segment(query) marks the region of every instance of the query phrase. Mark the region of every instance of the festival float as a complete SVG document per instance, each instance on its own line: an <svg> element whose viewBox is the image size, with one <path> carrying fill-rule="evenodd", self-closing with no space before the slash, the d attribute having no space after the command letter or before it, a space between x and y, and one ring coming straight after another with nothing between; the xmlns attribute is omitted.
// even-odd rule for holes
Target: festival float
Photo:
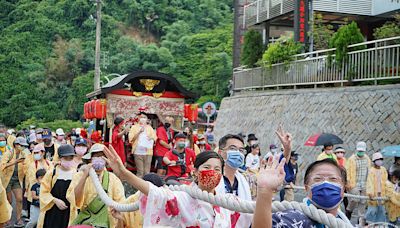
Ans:
<svg viewBox="0 0 400 228"><path fill-rule="evenodd" d="M165 117L170 116L175 118L174 128L179 130L182 126L184 119L191 121L197 121L197 104L185 104L185 101L190 102L197 98L195 94L187 90L172 76L158 72L150 71L136 71L112 79L99 89L87 94L89 101L84 104L84 118L88 120L96 119L96 130L102 130L104 126L110 128L115 117L119 116L124 118L126 123L135 123L137 114L142 111L148 114L152 125L155 129L159 125L160 121L164 122Z"/></svg>
<svg viewBox="0 0 400 228"><path fill-rule="evenodd" d="M110 129L113 125L113 120L118 116L124 118L126 126L134 124L137 120L136 116L141 112L145 112L151 121L151 126L155 129L163 122L167 116L172 116L175 121L172 128L177 131L181 130L185 121L196 122L198 114L198 108L197 104L185 104L185 102L192 103L197 97L195 94L187 90L173 77L163 73L151 71L137 71L117 77L110 80L99 89L87 94L89 101L84 104L84 118L89 121L95 124L95 130L100 130L106 133L102 136L106 145L109 143L109 135ZM129 146L127 146L126 150L130 150Z"/></svg>

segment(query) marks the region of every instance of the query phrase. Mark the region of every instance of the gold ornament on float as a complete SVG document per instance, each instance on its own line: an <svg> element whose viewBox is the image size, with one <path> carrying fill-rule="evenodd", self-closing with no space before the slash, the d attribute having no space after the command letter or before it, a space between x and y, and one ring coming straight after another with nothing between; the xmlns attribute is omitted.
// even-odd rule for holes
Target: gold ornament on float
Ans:
<svg viewBox="0 0 400 228"><path fill-rule="evenodd" d="M154 96L152 97L159 98L163 95L162 91L161 93L155 93L151 94Z"/></svg>
<svg viewBox="0 0 400 228"><path fill-rule="evenodd" d="M147 91L151 91L156 86L160 83L160 80L148 79L140 79L140 84L141 84L145 86L145 90Z"/></svg>
<svg viewBox="0 0 400 228"><path fill-rule="evenodd" d="M142 92L137 92L133 91L133 95L137 97L138 97L142 96Z"/></svg>

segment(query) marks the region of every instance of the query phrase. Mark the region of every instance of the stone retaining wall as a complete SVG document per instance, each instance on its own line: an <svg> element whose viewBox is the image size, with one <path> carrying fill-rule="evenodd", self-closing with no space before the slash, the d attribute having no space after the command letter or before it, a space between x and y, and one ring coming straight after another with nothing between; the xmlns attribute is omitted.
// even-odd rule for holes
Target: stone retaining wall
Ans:
<svg viewBox="0 0 400 228"><path fill-rule="evenodd" d="M310 162L314 161L321 150L321 146L317 148L302 146L309 136L316 133L325 132L337 134L344 140L344 147L347 151L346 157L350 156L354 151L356 143L361 140L366 142L369 155L387 145L400 144L400 85L390 85L388 86L370 86L324 89L310 89L270 92L256 92L237 95L223 99L215 126L215 134L217 139L228 133L255 133L259 139L262 151L266 151L269 144L279 142L274 132L279 123L283 123L285 129L293 134L293 148L301 154L301 172ZM387 166L394 159L387 159Z"/></svg>

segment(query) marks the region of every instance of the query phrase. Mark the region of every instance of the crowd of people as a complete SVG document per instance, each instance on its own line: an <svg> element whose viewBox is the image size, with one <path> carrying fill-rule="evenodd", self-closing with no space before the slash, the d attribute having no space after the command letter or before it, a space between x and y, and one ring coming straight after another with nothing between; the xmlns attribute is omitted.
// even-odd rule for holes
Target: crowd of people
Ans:
<svg viewBox="0 0 400 228"><path fill-rule="evenodd" d="M291 150L292 136L280 126L276 132L280 145L271 144L267 153L262 156L259 141L254 134L226 134L216 143L211 126L202 134L188 126L181 131L174 129L174 118L168 117L154 129L147 113L139 112L135 123L129 124L121 117L115 118L111 132L106 140L98 130L88 134L85 129L72 129L66 134L63 129L34 128L26 129L16 132L0 124L0 154L1 158L0 175L0 227L66 227L78 225L89 225L95 227L149 227L153 226L186 227L325 227L297 210L289 210L271 213L271 205L278 192L281 201L295 201L294 186L298 184L298 160L301 153ZM369 159L366 142L358 142L354 153L347 157L345 149L327 142L314 162L307 167L304 177L305 197L303 202L321 209L350 224L353 215L360 226L381 222L399 225L400 209L400 158L396 157L392 166L387 170L383 165L383 155L376 151ZM224 195L249 201L256 200L256 209L254 214L236 212L196 199L184 192L172 191L165 185L185 184L218 195ZM140 210L133 212L120 212L105 205L101 200L89 175L89 169L94 169L104 190L112 200L122 203L139 202ZM126 197L122 179L139 191ZM355 195L368 196L369 200L343 197L345 192ZM17 218L14 224L11 219L12 210ZM387 197L386 201L373 199L376 197ZM134 160L135 169L131 169L130 160Z"/></svg>

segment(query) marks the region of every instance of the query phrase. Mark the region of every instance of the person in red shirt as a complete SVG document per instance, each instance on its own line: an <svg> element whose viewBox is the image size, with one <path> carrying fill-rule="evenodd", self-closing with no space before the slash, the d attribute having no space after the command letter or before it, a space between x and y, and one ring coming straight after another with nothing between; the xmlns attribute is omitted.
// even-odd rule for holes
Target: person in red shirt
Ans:
<svg viewBox="0 0 400 228"><path fill-rule="evenodd" d="M157 174L163 177L166 173L167 167L166 168L164 161L163 163L163 158L166 153L167 152L172 149L172 143L174 135L174 132L171 126L173 122L173 118L171 117L166 117L165 123L157 128L156 132L157 138L155 148L155 153Z"/></svg>
<svg viewBox="0 0 400 228"><path fill-rule="evenodd" d="M198 140L197 144L200 150L200 152L208 151L212 150L211 146L207 143L204 135L200 135L198 136Z"/></svg>
<svg viewBox="0 0 400 228"><path fill-rule="evenodd" d="M181 177L187 177L193 170L193 165L195 161L196 157L194 151L188 148L185 148L186 135L182 134L183 133L178 133L175 137L175 148L174 148L166 153L163 159L164 163L168 166L167 167L166 181L171 180L176 180Z"/></svg>
<svg viewBox="0 0 400 228"><path fill-rule="evenodd" d="M128 133L127 129L123 129L124 119L121 117L116 117L114 121L114 126L112 134L112 142L111 144L121 159L124 164L126 165L126 156L125 152L123 136Z"/></svg>

